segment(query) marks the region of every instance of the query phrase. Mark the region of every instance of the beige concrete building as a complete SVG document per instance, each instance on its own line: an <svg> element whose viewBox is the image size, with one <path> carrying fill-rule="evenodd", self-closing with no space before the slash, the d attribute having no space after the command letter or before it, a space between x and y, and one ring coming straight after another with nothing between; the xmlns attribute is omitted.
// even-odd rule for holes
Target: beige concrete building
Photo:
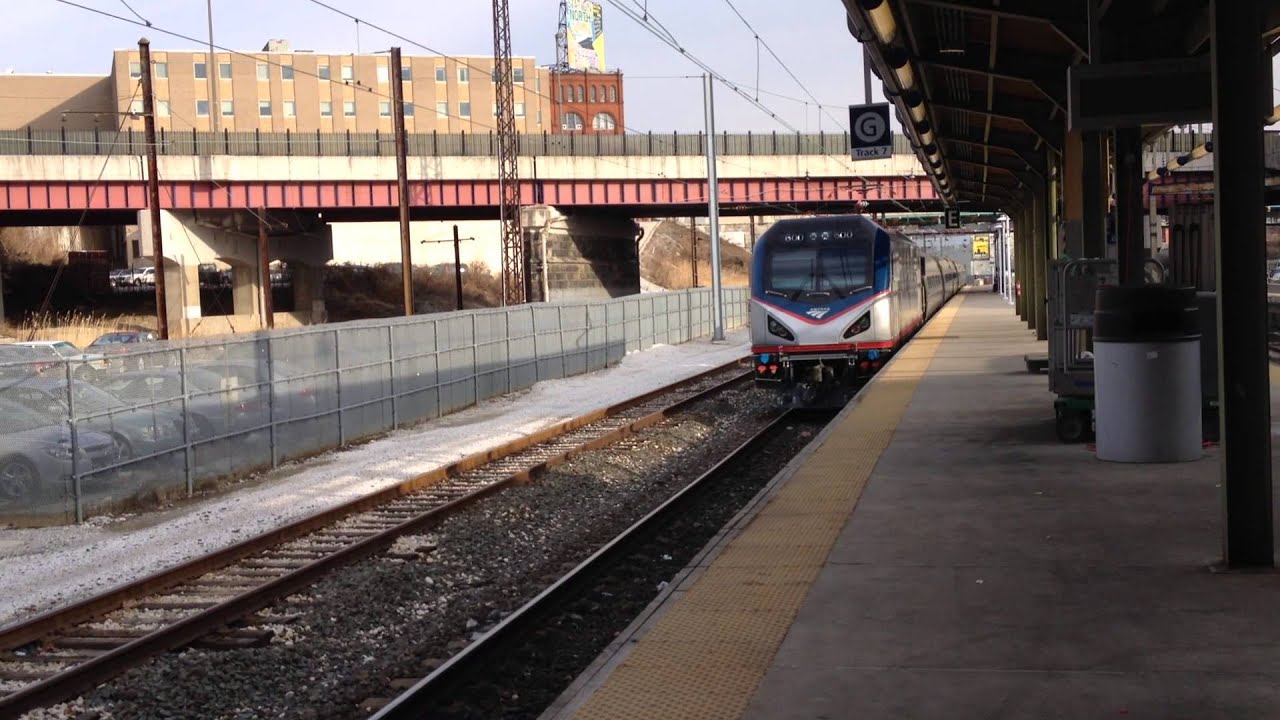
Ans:
<svg viewBox="0 0 1280 720"><path fill-rule="evenodd" d="M216 53L211 63L206 52L152 49L158 129L293 132L393 131L390 54L329 54L291 50L287 42L272 40L260 53ZM137 49L115 51L109 76L0 75L0 129L112 128L121 122L121 113L141 114L141 66ZM497 128L493 57L402 56L407 132L485 133ZM513 58L517 132L554 131L550 69L538 67L532 57ZM142 117L126 118L124 128L143 129Z"/></svg>

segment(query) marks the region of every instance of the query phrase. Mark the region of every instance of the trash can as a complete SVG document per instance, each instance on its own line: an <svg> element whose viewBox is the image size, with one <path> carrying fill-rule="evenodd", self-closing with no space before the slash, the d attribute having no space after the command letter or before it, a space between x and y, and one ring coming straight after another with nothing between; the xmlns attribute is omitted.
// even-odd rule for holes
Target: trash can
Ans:
<svg viewBox="0 0 1280 720"><path fill-rule="evenodd" d="M1094 346L1096 457L1102 461L1136 463L1166 463L1194 461L1203 455L1201 410L1202 398L1199 309L1195 289L1156 285L1098 287L1095 311Z"/></svg>

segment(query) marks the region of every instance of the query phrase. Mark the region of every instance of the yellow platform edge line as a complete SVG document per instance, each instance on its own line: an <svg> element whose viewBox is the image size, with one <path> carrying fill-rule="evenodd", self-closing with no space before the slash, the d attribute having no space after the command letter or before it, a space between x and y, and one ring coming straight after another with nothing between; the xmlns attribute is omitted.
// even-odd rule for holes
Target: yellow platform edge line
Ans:
<svg viewBox="0 0 1280 720"><path fill-rule="evenodd" d="M932 362L965 298L959 294L943 308L864 390L862 395L807 459L773 494L679 599L674 600L573 716L577 720L638 720L654 718L679 718L683 720L738 720L749 705L835 543Z"/></svg>

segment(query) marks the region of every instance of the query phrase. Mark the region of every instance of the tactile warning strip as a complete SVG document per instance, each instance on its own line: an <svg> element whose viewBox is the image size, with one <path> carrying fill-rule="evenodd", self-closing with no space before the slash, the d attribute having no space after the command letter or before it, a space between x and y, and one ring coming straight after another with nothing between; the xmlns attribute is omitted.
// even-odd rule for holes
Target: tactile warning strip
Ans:
<svg viewBox="0 0 1280 720"><path fill-rule="evenodd" d="M790 626L915 393L965 296L958 296L934 318L864 392L857 405L833 428L821 445L689 587L654 624L576 713L575 720L641 720L675 718L683 720L735 720L742 715L769 667Z"/></svg>

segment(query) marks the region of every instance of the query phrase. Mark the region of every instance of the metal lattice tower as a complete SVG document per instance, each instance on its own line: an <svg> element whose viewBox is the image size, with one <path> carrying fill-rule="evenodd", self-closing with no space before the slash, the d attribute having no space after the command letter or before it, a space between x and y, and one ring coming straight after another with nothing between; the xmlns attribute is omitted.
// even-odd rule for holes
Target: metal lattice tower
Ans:
<svg viewBox="0 0 1280 720"><path fill-rule="evenodd" d="M496 81L498 155L500 195L500 216L502 227L503 286L504 304L519 304L525 302L524 251L520 220L520 199L518 169L518 152L514 110L514 96L510 31L510 16L507 0L493 0L494 46Z"/></svg>
<svg viewBox="0 0 1280 720"><path fill-rule="evenodd" d="M558 72L564 72L568 70L568 13L567 0L560 0L558 27L556 38L556 64L554 70Z"/></svg>

